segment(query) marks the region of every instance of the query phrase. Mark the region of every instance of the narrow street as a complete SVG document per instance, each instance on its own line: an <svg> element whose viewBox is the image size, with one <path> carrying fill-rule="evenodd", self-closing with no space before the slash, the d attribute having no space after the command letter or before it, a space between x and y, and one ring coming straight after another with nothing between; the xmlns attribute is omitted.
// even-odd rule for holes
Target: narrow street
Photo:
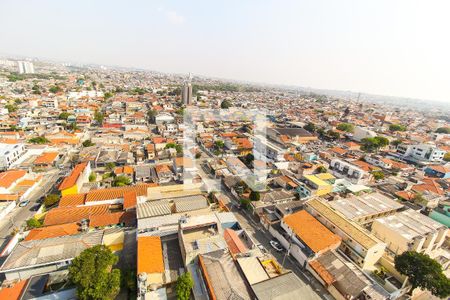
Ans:
<svg viewBox="0 0 450 300"><path fill-rule="evenodd" d="M293 271L300 279L308 285L324 300L330 300L334 299L322 285L307 271L302 269L296 260L292 257L287 255L286 251L280 252L275 251L271 246L269 242L273 238L269 232L249 214L246 210L237 208L239 204L239 200L233 195L222 185L220 185L220 192L230 198L233 204L232 211L241 225L250 235L255 242L262 245L285 269ZM201 166L210 156L202 150L202 154L201 158L197 160L197 166L199 170L199 174L202 179L212 179L212 175L205 172Z"/></svg>
<svg viewBox="0 0 450 300"><path fill-rule="evenodd" d="M10 235L14 228L19 228L23 225L25 221L33 216L37 212L32 208L34 208L39 198L46 195L53 188L55 183L61 175L60 175L58 169L44 174L43 182L33 192L28 199L30 200L29 204L24 207L16 206L4 219L0 220L0 245L2 245L9 235Z"/></svg>

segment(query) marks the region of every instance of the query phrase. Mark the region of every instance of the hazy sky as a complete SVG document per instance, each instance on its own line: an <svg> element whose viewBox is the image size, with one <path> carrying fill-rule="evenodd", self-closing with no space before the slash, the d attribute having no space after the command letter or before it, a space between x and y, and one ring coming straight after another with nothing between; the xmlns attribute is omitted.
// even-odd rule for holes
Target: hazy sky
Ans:
<svg viewBox="0 0 450 300"><path fill-rule="evenodd" d="M307 87L348 90L381 94L431 99L450 102L450 1L378 0L316 0L302 1L228 0L224 1L208 0L153 1L53 0L18 1L0 0L0 53L9 53L71 61L139 67L160 71L197 74L249 81L298 85Z"/></svg>

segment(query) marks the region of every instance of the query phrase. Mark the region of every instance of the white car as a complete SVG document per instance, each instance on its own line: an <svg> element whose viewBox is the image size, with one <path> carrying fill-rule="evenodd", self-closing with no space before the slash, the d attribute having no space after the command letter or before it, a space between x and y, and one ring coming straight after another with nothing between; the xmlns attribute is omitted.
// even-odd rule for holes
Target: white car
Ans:
<svg viewBox="0 0 450 300"><path fill-rule="evenodd" d="M28 200L24 201L23 201L19 203L19 207L24 207L28 205L30 201Z"/></svg>
<svg viewBox="0 0 450 300"><path fill-rule="evenodd" d="M281 252L283 251L283 247L281 245L279 241L275 240L270 240L270 242L269 242L273 249L274 248L277 252Z"/></svg>

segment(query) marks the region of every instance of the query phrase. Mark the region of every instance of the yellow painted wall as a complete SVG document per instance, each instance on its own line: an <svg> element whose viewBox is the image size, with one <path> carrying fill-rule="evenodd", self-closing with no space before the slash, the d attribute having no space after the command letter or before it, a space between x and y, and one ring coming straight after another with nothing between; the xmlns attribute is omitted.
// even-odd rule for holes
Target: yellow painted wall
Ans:
<svg viewBox="0 0 450 300"><path fill-rule="evenodd" d="M328 194L332 192L332 187L331 185L327 185L325 186L320 186L316 193L317 196L320 196Z"/></svg>
<svg viewBox="0 0 450 300"><path fill-rule="evenodd" d="M71 195L77 194L78 192L78 188L76 184L75 185L69 188L65 189L61 191L62 196Z"/></svg>

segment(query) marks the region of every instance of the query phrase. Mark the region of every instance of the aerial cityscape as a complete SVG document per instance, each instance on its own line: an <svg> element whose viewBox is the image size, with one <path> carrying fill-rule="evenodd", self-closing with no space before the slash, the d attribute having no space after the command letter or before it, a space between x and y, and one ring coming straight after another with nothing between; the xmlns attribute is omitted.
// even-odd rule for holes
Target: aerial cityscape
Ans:
<svg viewBox="0 0 450 300"><path fill-rule="evenodd" d="M0 31L0 41L10 41L0 52L0 300L56 299L223 300L346 300L424 300L450 299L450 95L445 99L447 86L430 92L430 99L424 97L420 87L411 87L414 93L389 92L367 89L355 82L354 88L337 85L308 87L310 83L250 76L245 60L241 61L243 75L230 78L228 73L197 73L196 61L192 59L192 72L148 65L132 66L126 63L112 63L95 58L96 44L92 44L92 61L72 53L73 58L35 53L30 49L16 50L11 39ZM164 15L168 26L187 26L189 19L178 11L162 6L154 10Z"/></svg>

